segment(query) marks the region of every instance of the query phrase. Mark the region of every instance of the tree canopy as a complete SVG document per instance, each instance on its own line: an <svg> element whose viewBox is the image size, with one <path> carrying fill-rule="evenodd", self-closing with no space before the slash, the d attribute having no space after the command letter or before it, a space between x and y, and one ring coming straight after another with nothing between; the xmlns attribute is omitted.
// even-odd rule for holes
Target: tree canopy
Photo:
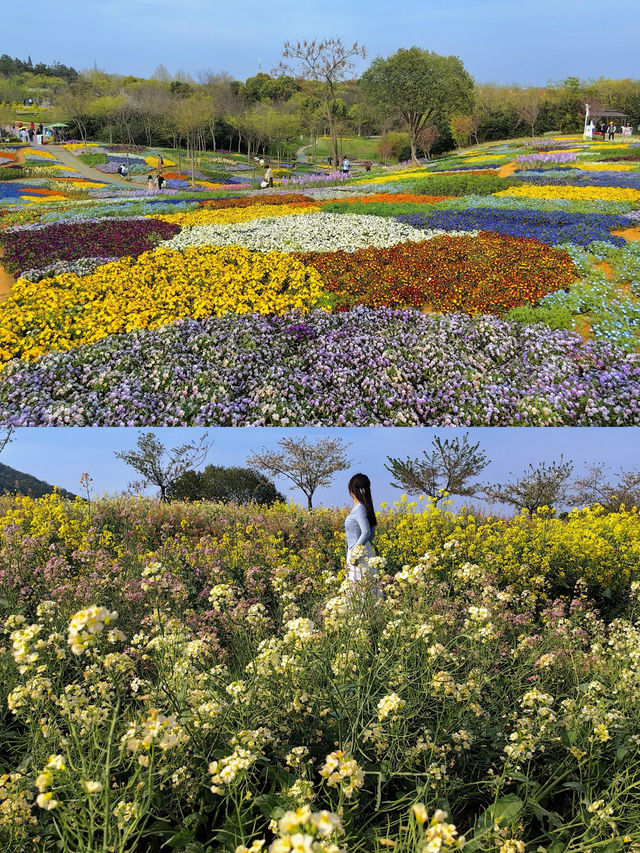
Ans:
<svg viewBox="0 0 640 853"><path fill-rule="evenodd" d="M230 467L207 465L202 471L188 470L169 486L168 495L171 499L243 504L254 503L262 505L270 505L277 502L284 502L285 499L272 482L259 472L252 469L234 466Z"/></svg>
<svg viewBox="0 0 640 853"><path fill-rule="evenodd" d="M378 56L360 78L360 85L364 93L381 108L397 115L410 136L412 159L417 161L417 140L422 129L429 124L439 120L448 120L453 112L464 113L472 107L474 96L474 83L460 59L454 56L445 57L414 46L408 49L401 49L386 59Z"/></svg>

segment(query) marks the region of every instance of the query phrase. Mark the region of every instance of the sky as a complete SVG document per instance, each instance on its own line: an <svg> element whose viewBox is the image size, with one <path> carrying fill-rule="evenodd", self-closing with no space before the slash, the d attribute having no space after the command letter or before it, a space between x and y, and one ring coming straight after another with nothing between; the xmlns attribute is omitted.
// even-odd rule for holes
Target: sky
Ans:
<svg viewBox="0 0 640 853"><path fill-rule="evenodd" d="M586 79L604 76L617 78L638 77L637 57L640 40L640 4L635 0L489 0L406 0L390 7L388 0L322 0L318 4L295 0L275 0L271 4L250 0L213 3L209 0L71 0L31 0L27 3L11 3L0 27L0 53L47 62L59 61L80 69L96 66L109 72L149 77L160 63L173 74L183 70L195 77L199 71L228 71L234 78L245 79L261 69L267 73L277 66L284 41L339 36L348 45L356 41L367 49L368 59L356 66L356 74L362 72L376 55L386 56L412 44L444 55L458 55L476 81L537 86L575 76Z"/></svg>
<svg viewBox="0 0 640 853"><path fill-rule="evenodd" d="M372 480L372 493L376 504L398 500L403 492L390 487L390 475L384 468L388 456L419 458L424 450L430 450L434 435L450 439L468 433L470 443L479 442L491 463L478 478L483 483L503 482L525 471L529 463L558 461L561 454L575 463L574 475L581 473L587 464L603 462L614 471L640 469L640 428L475 428L467 430L418 428L373 428L334 429L310 428L289 429L267 428L212 428L206 431L213 445L205 464L245 466L247 457L264 447L275 448L282 435L304 437L312 443L325 436L338 437L350 444L347 451L352 463L348 470L337 475L331 488L319 489L313 503L326 506L343 506L348 504L347 484L351 474L365 472ZM11 442L0 455L0 462L79 494L81 473L91 474L96 496L122 491L139 475L113 455L115 450L135 449L138 431L130 428L23 428L15 431ZM204 430L189 428L162 428L152 430L168 448L199 438ZM305 499L299 491L290 491L286 480L276 479L276 485L286 497L303 504ZM478 507L487 506L474 499L469 502ZM458 508L465 501L456 499L453 507Z"/></svg>

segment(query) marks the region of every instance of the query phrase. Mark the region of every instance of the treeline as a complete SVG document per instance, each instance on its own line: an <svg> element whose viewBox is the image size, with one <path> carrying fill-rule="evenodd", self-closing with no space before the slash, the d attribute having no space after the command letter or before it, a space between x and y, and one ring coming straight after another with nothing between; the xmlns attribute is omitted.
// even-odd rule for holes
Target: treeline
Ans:
<svg viewBox="0 0 640 853"><path fill-rule="evenodd" d="M76 69L58 62L52 64L40 63L33 64L30 56L25 60L13 57L3 53L0 57L0 77L10 80L24 76L24 83L28 86L30 81L27 75L55 78L71 83L80 75ZM15 80L16 85L20 85L21 81Z"/></svg>
<svg viewBox="0 0 640 853"><path fill-rule="evenodd" d="M39 498L54 491L54 487L48 483L29 474L17 470L9 466L0 463L0 495L4 494L27 495L33 498ZM58 490L63 498L73 499L75 496L71 493L63 489Z"/></svg>
<svg viewBox="0 0 640 853"><path fill-rule="evenodd" d="M52 116L69 124L70 134L79 139L99 139L106 142L177 147L185 146L193 151L217 148L254 154L260 151L277 156L291 155L300 144L300 136L312 142L320 136L381 136L380 157L404 159L415 153L428 156L473 143L555 132L570 133L582 130L585 102L593 109L614 108L626 114L635 129L640 123L640 80L614 80L603 78L587 81L574 77L539 88L474 83L457 58L438 57L444 63L459 63L445 72L469 81L470 91L449 99L448 77L440 92L434 93L427 120L401 116L403 104L394 104L394 110L376 92L376 71L402 53L405 62L421 53L433 59L437 55L411 48L385 60L375 59L359 80L345 75L332 81L329 97L321 75L315 80L284 72L278 76L260 73L239 82L224 73L201 73L196 78L182 72L172 77L162 65L148 78L108 74L95 68L81 73L58 63L48 66L0 56L0 99L5 105L0 124L9 121L7 106L33 97L36 103L53 105ZM416 88L421 88L420 70L416 62ZM419 115L420 108L411 107L407 113Z"/></svg>

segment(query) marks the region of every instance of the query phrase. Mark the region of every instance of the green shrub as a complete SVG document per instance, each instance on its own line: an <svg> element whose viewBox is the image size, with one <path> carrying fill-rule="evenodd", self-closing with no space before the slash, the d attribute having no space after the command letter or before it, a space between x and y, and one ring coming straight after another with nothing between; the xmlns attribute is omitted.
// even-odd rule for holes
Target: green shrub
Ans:
<svg viewBox="0 0 640 853"><path fill-rule="evenodd" d="M0 167L0 180L11 180L20 179L26 177L26 172L23 168L16 167L10 166L12 167Z"/></svg>
<svg viewBox="0 0 640 853"><path fill-rule="evenodd" d="M551 307L543 306L519 306L510 310L506 316L507 320L521 323L527 325L531 325L541 323L552 329L574 329L573 314L569 309L563 306L555 306Z"/></svg>
<svg viewBox="0 0 640 853"><path fill-rule="evenodd" d="M99 164L107 164L107 155L104 153L87 153L85 154L81 154L77 156L78 160L88 166L93 167Z"/></svg>
<svg viewBox="0 0 640 853"><path fill-rule="evenodd" d="M489 195L513 186L519 186L522 182L512 178L501 178L496 175L465 173L457 174L434 174L414 182L411 191L416 194L457 196L474 194L479 195Z"/></svg>

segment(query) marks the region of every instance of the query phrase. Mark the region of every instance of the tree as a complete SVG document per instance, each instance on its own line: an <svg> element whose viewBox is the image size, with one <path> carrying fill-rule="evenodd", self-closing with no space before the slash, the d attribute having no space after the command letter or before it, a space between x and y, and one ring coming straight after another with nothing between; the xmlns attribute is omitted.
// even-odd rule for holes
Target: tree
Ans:
<svg viewBox="0 0 640 853"><path fill-rule="evenodd" d="M467 482L473 477L477 476L489 463L484 452L479 449L479 443L470 446L467 433L461 438L441 440L437 435L432 442L432 453L423 452L424 460L407 458L404 462L400 458L387 457L389 464L384 466L393 476L392 487L404 489L410 495L426 495L432 499L436 505L448 493L463 496L471 496L475 494L479 484Z"/></svg>
<svg viewBox="0 0 640 853"><path fill-rule="evenodd" d="M0 454L10 442L12 438L14 427L10 426L5 428L0 433Z"/></svg>
<svg viewBox="0 0 640 853"><path fill-rule="evenodd" d="M304 438L298 439L284 437L277 444L283 449L279 451L263 448L260 453L253 452L247 460L248 464L265 471L272 476L282 476L289 480L306 495L308 510L312 509L313 496L317 488L330 485L336 472L348 469L352 460L347 459L345 452L349 445L336 438L322 438L315 444L308 444Z"/></svg>
<svg viewBox="0 0 640 853"><path fill-rule="evenodd" d="M492 502L506 503L519 509L525 509L532 513L544 506L552 507L564 501L567 495L569 479L573 469L573 463L569 461L564 462L561 454L559 462L545 463L535 466L531 462L525 473L518 479L506 484L486 485L483 490L485 497ZM516 476L510 473L511 478Z"/></svg>
<svg viewBox="0 0 640 853"><path fill-rule="evenodd" d="M468 147L472 133L472 117L469 115L456 115L451 118L450 123L451 133L458 148Z"/></svg>
<svg viewBox="0 0 640 853"><path fill-rule="evenodd" d="M534 131L542 106L542 98L540 92L529 90L522 93L518 98L516 104L516 111L519 119L529 125L531 129L531 136L534 137Z"/></svg>
<svg viewBox="0 0 640 853"><path fill-rule="evenodd" d="M244 504L255 503L262 505L270 505L276 502L284 502L285 498L276 488L274 484L261 473L250 468L217 466L207 465L203 471L187 470L170 486L169 495L172 499Z"/></svg>
<svg viewBox="0 0 640 853"><path fill-rule="evenodd" d="M421 130L417 136L416 141L417 148L422 151L423 155L428 159L430 159L430 154L433 147L439 137L439 131L435 125L428 125Z"/></svg>
<svg viewBox="0 0 640 853"><path fill-rule="evenodd" d="M366 57L365 49L356 42L350 47L345 46L339 38L298 42L285 42L282 55L283 59L279 65L280 74L294 77L300 90L311 96L319 97L323 110L323 115L329 129L334 164L337 163L338 153L337 130L337 117L335 111L335 103L338 99L337 84L345 78L348 71L354 67L353 57Z"/></svg>
<svg viewBox="0 0 640 853"><path fill-rule="evenodd" d="M473 103L473 80L457 57L451 56L445 57L415 47L407 49L401 49L387 59L377 57L361 78L360 85L363 91L374 103L396 115L403 124L410 137L412 162L417 163L417 142L420 131L437 118L447 120L455 112L464 112L470 109Z"/></svg>
<svg viewBox="0 0 640 853"><path fill-rule="evenodd" d="M579 505L588 505L599 504L612 513L619 512L623 506L629 509L635 506L640 508L640 471L624 471L621 467L617 483L610 482L606 467L602 463L589 466L585 475L574 480L572 500Z"/></svg>
<svg viewBox="0 0 640 853"><path fill-rule="evenodd" d="M185 471L202 463L211 446L207 441L207 433L203 434L198 440L167 450L162 442L151 432L139 433L137 441L137 450L115 452L114 455L135 469L143 477L142 481L131 484L132 488L145 488L152 484L159 488L161 501L168 501L168 490L181 476Z"/></svg>

